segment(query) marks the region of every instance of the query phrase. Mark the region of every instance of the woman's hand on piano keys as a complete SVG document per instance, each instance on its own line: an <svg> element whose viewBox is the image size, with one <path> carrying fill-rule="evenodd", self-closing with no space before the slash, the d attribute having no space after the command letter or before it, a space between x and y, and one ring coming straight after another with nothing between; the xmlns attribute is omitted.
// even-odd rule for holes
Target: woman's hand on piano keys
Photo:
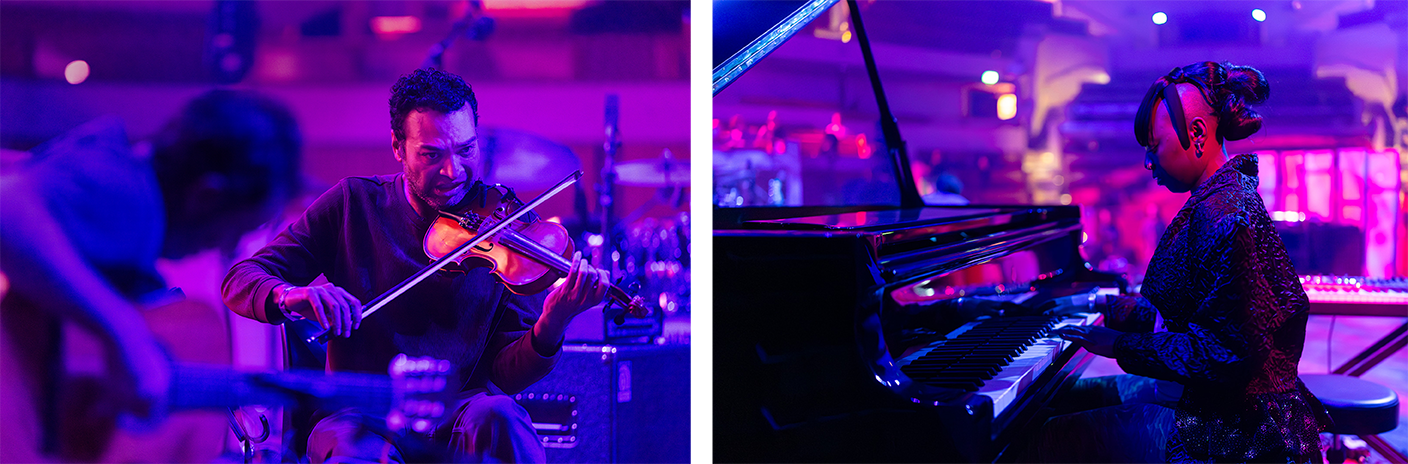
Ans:
<svg viewBox="0 0 1408 464"><path fill-rule="evenodd" d="M1114 358L1114 344L1122 332L1098 326L1064 326L1054 330L1054 334L1072 342L1093 354L1110 358Z"/></svg>

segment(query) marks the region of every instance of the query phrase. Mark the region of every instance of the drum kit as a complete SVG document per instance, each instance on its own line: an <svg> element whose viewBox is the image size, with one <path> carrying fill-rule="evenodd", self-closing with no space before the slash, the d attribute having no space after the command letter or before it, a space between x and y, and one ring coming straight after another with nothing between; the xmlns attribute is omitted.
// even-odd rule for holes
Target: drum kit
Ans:
<svg viewBox="0 0 1408 464"><path fill-rule="evenodd" d="M690 166L688 160L675 159L668 149L658 157L614 163L607 171L614 185L630 188L654 188L657 192L644 204L617 220L608 221L612 241L599 234L584 232L580 242L584 255L597 257L595 264L611 270L623 287L632 286L651 308L667 317L688 314L690 306L690 213L687 209L687 189L690 184ZM547 189L554 181L582 168L580 160L570 148L534 134L516 129L486 127L479 130L488 172L486 182L511 185L524 190ZM662 204L672 211L669 215L648 214Z"/></svg>
<svg viewBox="0 0 1408 464"><path fill-rule="evenodd" d="M647 303L661 311L666 317L688 313L690 290L690 212L683 207L689 202L685 192L689 185L689 162L674 159L669 150L664 150L660 157L618 163L613 168L617 185L642 188L654 188L657 192L649 200L621 219L615 227L620 259L619 265L627 280L639 283L641 295L646 297ZM673 213L663 217L646 216L647 212L661 205L668 207Z"/></svg>

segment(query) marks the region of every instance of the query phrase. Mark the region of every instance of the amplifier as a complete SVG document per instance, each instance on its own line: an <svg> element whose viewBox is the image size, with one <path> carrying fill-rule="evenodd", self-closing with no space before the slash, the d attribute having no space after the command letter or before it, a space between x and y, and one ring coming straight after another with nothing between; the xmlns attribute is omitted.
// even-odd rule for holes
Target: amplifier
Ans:
<svg viewBox="0 0 1408 464"><path fill-rule="evenodd" d="M594 307L576 316L566 329L565 340L571 342L602 344L652 344L663 334L664 312L657 308L652 308L651 314L644 317L624 317L624 323L619 325L611 320L604 320L600 307Z"/></svg>
<svg viewBox="0 0 1408 464"><path fill-rule="evenodd" d="M690 458L690 372L689 345L588 345L564 345L562 356L553 372L540 381L514 397L529 413L545 447L549 462L688 462Z"/></svg>

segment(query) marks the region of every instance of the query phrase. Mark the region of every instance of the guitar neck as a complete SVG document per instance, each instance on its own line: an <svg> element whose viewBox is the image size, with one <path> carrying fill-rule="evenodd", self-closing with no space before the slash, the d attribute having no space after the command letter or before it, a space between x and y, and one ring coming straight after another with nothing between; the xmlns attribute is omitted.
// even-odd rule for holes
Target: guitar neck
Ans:
<svg viewBox="0 0 1408 464"><path fill-rule="evenodd" d="M323 409L336 409L355 406L370 414L383 415L391 411L395 401L391 378L384 375L342 373L331 375L318 371L288 371L272 373L239 372L220 366L181 363L175 366L169 397L171 410L204 409L215 409L252 404L274 406L312 403Z"/></svg>

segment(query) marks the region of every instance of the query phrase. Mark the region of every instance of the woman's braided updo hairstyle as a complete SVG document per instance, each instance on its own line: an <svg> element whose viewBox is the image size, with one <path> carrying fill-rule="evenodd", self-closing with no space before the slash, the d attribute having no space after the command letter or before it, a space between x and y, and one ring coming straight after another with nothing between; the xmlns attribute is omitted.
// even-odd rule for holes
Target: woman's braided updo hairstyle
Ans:
<svg viewBox="0 0 1408 464"><path fill-rule="evenodd" d="M1151 116L1157 103L1162 100L1168 108L1181 142L1185 149L1189 147L1188 128L1181 103L1174 88L1176 84L1187 83L1197 87L1218 120L1217 136L1219 140L1242 140L1261 129L1262 116L1248 106L1264 102L1269 97L1269 84L1261 72L1251 67L1206 61L1174 69L1166 75L1156 80L1144 97L1135 119L1135 134L1141 146L1149 146Z"/></svg>

